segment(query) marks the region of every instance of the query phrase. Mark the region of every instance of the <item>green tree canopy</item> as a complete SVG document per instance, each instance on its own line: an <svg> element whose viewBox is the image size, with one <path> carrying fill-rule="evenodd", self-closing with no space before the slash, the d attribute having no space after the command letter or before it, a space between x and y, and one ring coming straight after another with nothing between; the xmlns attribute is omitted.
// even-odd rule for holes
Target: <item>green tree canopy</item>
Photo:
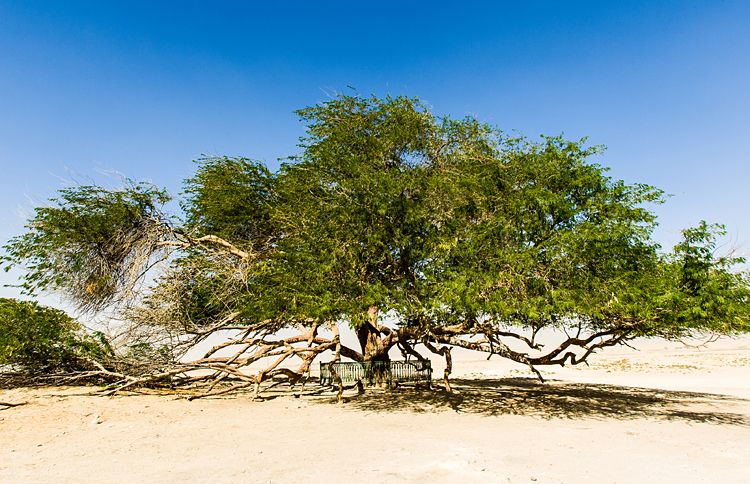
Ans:
<svg viewBox="0 0 750 484"><path fill-rule="evenodd" d="M6 244L5 265L24 264L26 290L59 290L86 309L133 301L138 309L129 313L136 324L175 329L202 340L208 332L223 329L243 330L235 344L248 347L223 363L250 364L269 356L301 358L298 377L324 349L359 360L387 359L391 347L419 358L417 343L450 359L450 348L456 346L497 354L530 366L581 362L598 349L641 336L681 337L691 332L739 333L750 330L750 282L747 275L732 269L741 259L715 257L715 244L722 228L704 223L684 232L684 241L667 253L652 239L656 219L651 207L662 202L662 192L654 187L612 179L596 161L604 150L585 141L546 136L537 141L505 133L471 118L437 117L416 99L342 96L297 112L308 128L299 153L273 174L264 164L243 158L209 158L198 161L196 174L185 182L182 223L161 212L167 193L150 185L133 184L114 192L91 186L64 189L51 207L39 208L26 233ZM566 331L567 337L557 346L545 348L534 337L545 327ZM156 260L169 265L148 291L134 291ZM337 336L339 324L356 329L361 347L346 348ZM283 328L299 328L304 336L279 339L273 335ZM276 362L256 376L257 384L282 370ZM334 337L322 337L319 328L334 330ZM219 357L209 351L204 357L213 362ZM520 351L510 341L527 346Z"/></svg>

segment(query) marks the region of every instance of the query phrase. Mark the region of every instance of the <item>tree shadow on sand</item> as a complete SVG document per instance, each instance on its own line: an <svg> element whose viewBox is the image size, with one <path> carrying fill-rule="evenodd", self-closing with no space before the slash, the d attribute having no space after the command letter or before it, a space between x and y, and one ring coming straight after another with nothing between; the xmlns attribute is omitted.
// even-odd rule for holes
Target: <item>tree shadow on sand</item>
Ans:
<svg viewBox="0 0 750 484"><path fill-rule="evenodd" d="M346 398L344 403L347 407L370 412L392 412L409 411L417 413L447 411L490 416L503 415L522 415L548 419L557 418L637 419L646 418L703 423L750 426L750 414L746 413L750 405L750 400L724 395L597 384L584 384L553 381L543 384L533 379L521 378L499 379L457 379L451 381L456 393L450 394L441 389L429 390L425 388L398 388L392 391L372 390L361 396ZM726 412L727 408L737 407L742 413Z"/></svg>

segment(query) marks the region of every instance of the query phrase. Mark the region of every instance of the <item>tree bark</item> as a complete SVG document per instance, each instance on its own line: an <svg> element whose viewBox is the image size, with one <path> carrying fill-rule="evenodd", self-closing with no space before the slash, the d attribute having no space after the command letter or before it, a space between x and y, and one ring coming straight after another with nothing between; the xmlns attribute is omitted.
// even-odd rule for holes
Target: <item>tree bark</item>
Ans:
<svg viewBox="0 0 750 484"><path fill-rule="evenodd" d="M357 329L357 335L360 345L364 361L368 362L381 361L390 361L388 354L389 346L385 348L380 327L378 323L378 317L379 307L373 306L368 309L367 321Z"/></svg>

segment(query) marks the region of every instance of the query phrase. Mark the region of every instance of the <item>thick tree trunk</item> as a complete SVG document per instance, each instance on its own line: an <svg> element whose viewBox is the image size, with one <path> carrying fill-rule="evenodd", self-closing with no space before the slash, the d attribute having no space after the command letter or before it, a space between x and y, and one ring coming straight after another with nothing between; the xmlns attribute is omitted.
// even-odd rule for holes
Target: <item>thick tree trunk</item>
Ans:
<svg viewBox="0 0 750 484"><path fill-rule="evenodd" d="M378 321L378 306L373 306L368 309L368 317L366 322L357 329L357 334L361 349L364 361L389 361L388 350L383 344L383 340Z"/></svg>
<svg viewBox="0 0 750 484"><path fill-rule="evenodd" d="M388 351L390 348L385 346L378 322L378 306L373 306L368 309L367 321L357 329L357 334L361 348L364 362L376 363L389 361ZM389 369L378 365L373 365L367 370L365 378L366 382L358 382L358 389L363 393L363 384L370 386L380 386L384 383L390 384Z"/></svg>

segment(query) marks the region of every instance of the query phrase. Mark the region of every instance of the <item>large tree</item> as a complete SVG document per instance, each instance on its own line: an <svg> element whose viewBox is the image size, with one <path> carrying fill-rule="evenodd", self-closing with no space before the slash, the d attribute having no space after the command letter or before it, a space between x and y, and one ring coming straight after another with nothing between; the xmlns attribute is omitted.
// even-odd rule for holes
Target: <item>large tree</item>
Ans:
<svg viewBox="0 0 750 484"><path fill-rule="evenodd" d="M499 355L536 369L540 365L580 364L598 349L642 336L676 338L697 332L728 334L750 331L750 279L732 268L740 259L715 257L715 241L722 228L705 224L685 231L684 241L667 253L651 238L656 221L651 206L662 201L662 192L650 186L613 180L593 159L603 151L579 141L547 136L539 141L507 135L474 119L437 118L416 99L343 96L297 112L308 127L299 154L274 173L258 162L242 158L209 158L198 161L196 174L185 183L181 217L168 217L162 210L168 194L152 185L131 183L117 191L88 186L64 189L51 206L39 208L25 233L6 244L5 264L26 266L24 285L28 292L52 290L64 293L82 309L96 311L116 306L126 314L136 335L153 343L156 334L174 355L173 365L158 373L192 382L188 369L210 368L212 382L239 378L238 386L256 385L282 374L295 383L323 351L361 361L386 361L392 348L422 360L421 347L447 357L446 387L453 346ZM566 335L559 344L545 348L535 336L550 327ZM191 353L201 341L223 330L226 339L196 357ZM338 333L341 325L356 330L359 348L344 346ZM154 266L162 268L157 278L151 275ZM296 368L285 364L294 358L300 363Z"/></svg>

